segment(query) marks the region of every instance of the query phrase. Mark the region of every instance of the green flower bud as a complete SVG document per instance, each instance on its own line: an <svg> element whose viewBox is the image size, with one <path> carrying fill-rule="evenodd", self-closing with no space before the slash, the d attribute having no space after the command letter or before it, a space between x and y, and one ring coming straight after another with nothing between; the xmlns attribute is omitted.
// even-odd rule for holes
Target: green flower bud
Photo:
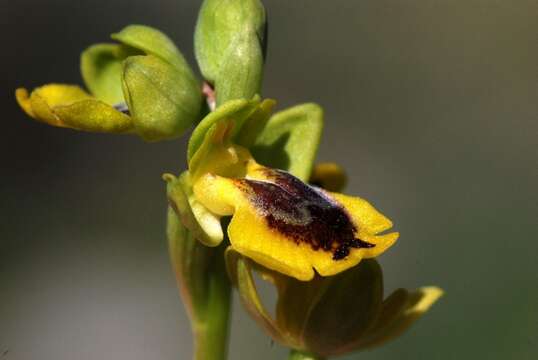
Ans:
<svg viewBox="0 0 538 360"><path fill-rule="evenodd" d="M229 100L240 98L249 99L260 91L263 67L263 61L266 43L266 19L265 10L260 0L205 0L200 10L195 32L195 52L198 63L204 78L216 87L217 105Z"/></svg>
<svg viewBox="0 0 538 360"><path fill-rule="evenodd" d="M179 51L168 37L157 30L145 26L131 25L111 37L119 44L95 44L81 54L81 70L83 78L91 94L76 86L61 84L51 84L40 87L30 93L25 89L18 89L16 93L17 100L26 113L37 120L55 126L85 131L115 133L135 133L147 141L155 141L174 138L182 135L187 128L196 123L200 115L202 99L201 87L187 63Z"/></svg>
<svg viewBox="0 0 538 360"><path fill-rule="evenodd" d="M374 259L363 260L357 266L331 277L316 276L312 281L304 282L264 268L229 248L226 252L227 268L232 281L238 289L241 299L249 313L275 341L293 349L326 357L341 355L353 351L378 345L402 333L442 295L442 290L435 287L427 287L411 292L400 288L383 302L383 277L381 267ZM271 317L260 299L253 278L252 269L257 271L263 279L275 285L278 293L275 318Z"/></svg>

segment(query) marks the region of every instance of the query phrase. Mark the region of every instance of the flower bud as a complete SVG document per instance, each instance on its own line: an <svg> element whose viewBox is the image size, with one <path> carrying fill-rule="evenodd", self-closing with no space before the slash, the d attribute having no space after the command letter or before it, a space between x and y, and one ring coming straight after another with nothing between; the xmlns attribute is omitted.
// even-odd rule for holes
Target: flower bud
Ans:
<svg viewBox="0 0 538 360"><path fill-rule="evenodd" d="M265 10L260 0L205 0L200 10L195 31L195 52L198 63L204 78L215 86L218 105L230 100L240 98L249 99L260 91L266 40L266 19Z"/></svg>
<svg viewBox="0 0 538 360"><path fill-rule="evenodd" d="M76 86L59 84L50 84L37 88L30 94L24 89L18 89L16 93L17 100L25 112L32 117L50 125L94 132L121 133L135 133L147 141L158 141L177 137L198 120L201 107L201 87L187 63L179 51L168 37L157 30L145 26L131 25L111 37L119 44L95 44L81 54L81 70L83 78L91 94Z"/></svg>
<svg viewBox="0 0 538 360"><path fill-rule="evenodd" d="M335 356L377 345L397 336L404 331L442 295L442 291L435 287L427 287L411 292L400 288L383 302L383 280L382 269L374 259L364 260L355 267L331 277L316 276L312 281L304 282L265 268L229 248L226 252L227 268L233 283L238 289L241 299L249 313L274 340L293 349L312 353L321 356ZM277 289L276 317L270 316L258 294L252 272L254 268L263 279L272 283Z"/></svg>
<svg viewBox="0 0 538 360"><path fill-rule="evenodd" d="M347 177L345 172L343 168L335 163L331 163L328 162L324 163L319 163L315 165L310 176L309 182L314 185L322 188L329 191L341 191L345 186L347 181Z"/></svg>

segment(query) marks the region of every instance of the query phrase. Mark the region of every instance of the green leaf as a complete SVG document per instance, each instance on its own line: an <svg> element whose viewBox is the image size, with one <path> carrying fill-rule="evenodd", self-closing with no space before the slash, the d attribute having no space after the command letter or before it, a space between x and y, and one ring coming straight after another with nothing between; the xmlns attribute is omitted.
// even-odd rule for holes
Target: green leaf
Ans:
<svg viewBox="0 0 538 360"><path fill-rule="evenodd" d="M270 118L265 126L256 137L250 149L254 157L259 163L271 167L286 170L303 181L307 181L311 173L323 127L323 111L321 107L312 103L295 106L291 108L277 113Z"/></svg>
<svg viewBox="0 0 538 360"><path fill-rule="evenodd" d="M131 56L125 60L123 72L123 90L137 133L147 141L152 141L175 138L183 134L185 130L196 122L200 113L202 97L200 87L188 77L187 70L174 67L156 56L149 55L147 56Z"/></svg>

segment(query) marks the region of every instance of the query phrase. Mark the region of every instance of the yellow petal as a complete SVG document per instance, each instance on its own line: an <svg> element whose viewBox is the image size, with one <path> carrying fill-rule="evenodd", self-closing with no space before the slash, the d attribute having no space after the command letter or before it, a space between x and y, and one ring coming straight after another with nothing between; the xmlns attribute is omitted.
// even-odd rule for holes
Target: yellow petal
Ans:
<svg viewBox="0 0 538 360"><path fill-rule="evenodd" d="M26 89L17 89L16 94L17 101L26 113L35 119L46 123L53 126L69 128L93 132L99 132L122 133L130 131L132 127L132 123L130 117L122 113L111 106L94 98L78 86L59 84L50 84L35 89L29 96Z"/></svg>
<svg viewBox="0 0 538 360"><path fill-rule="evenodd" d="M379 212L367 201L358 197L353 197L337 193L330 193L341 205L345 207L354 220L359 226L359 230L363 230L371 234L376 234L384 231L390 229L393 225L389 219Z"/></svg>
<svg viewBox="0 0 538 360"><path fill-rule="evenodd" d="M17 90L16 88L15 96L17 101L19 105L26 113L28 115L33 118L35 118L35 115L33 111L32 106L30 102L28 90L24 88L18 88Z"/></svg>

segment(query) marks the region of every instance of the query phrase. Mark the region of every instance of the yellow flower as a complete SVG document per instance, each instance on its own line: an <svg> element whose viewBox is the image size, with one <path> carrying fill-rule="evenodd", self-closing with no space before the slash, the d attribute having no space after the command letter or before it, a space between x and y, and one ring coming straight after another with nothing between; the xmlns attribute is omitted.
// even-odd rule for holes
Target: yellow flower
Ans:
<svg viewBox="0 0 538 360"><path fill-rule="evenodd" d="M260 266L229 248L226 252L226 261L229 274L240 295L245 308L257 323L277 342L292 349L309 352L324 357L338 356L354 351L376 347L402 334L436 302L444 294L441 289L434 286L422 287L413 291L398 289L383 300L383 275L381 267L374 259L368 259L351 269L330 277L315 276L311 281L306 282L297 280ZM253 270L276 287L278 297L274 317L265 307L259 296L253 276Z"/></svg>
<svg viewBox="0 0 538 360"><path fill-rule="evenodd" d="M76 85L50 84L36 88L30 93L24 88L17 89L15 95L20 106L32 118L50 125L84 131L112 133L130 133L138 135L148 142L178 137L199 118L201 105L201 88L192 71L179 51L167 36L155 29L146 26L132 25L112 36L119 44L96 44L84 51L81 57L81 69L84 80L91 94Z"/></svg>
<svg viewBox="0 0 538 360"><path fill-rule="evenodd" d="M393 224L364 199L327 191L307 184L285 171L269 168L258 164L247 149L230 141L230 135L233 131L234 121L224 119L212 126L207 132L204 140L189 163L190 181L193 193L193 201L214 216L212 223L217 225L219 217L232 216L228 229L228 236L233 249L268 268L304 281L312 279L316 271L323 276L333 275L356 265L364 258L372 258L381 254L397 240L398 232L380 234L391 228Z"/></svg>

